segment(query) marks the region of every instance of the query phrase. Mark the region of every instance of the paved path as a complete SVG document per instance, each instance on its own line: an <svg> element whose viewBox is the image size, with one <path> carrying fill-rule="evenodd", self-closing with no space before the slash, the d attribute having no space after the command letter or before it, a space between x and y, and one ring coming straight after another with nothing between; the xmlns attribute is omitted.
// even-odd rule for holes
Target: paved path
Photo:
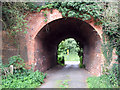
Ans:
<svg viewBox="0 0 120 90"><path fill-rule="evenodd" d="M65 64L77 65L81 62L79 61L65 61Z"/></svg>
<svg viewBox="0 0 120 90"><path fill-rule="evenodd" d="M75 65L69 64L63 67L61 66L57 66L47 71L48 74L44 84L41 84L43 85L39 87L42 88L87 88L87 86L86 79L91 76L92 76L89 72L84 69L80 69L78 65L79 64L73 64Z"/></svg>

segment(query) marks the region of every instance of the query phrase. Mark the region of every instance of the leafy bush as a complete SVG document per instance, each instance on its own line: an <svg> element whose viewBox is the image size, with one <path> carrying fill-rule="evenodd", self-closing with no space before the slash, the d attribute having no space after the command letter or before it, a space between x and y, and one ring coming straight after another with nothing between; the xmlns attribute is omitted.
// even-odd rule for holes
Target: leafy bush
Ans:
<svg viewBox="0 0 120 90"><path fill-rule="evenodd" d="M79 64L80 69L81 68L85 68L85 65L83 64Z"/></svg>
<svg viewBox="0 0 120 90"><path fill-rule="evenodd" d="M70 53L76 53L80 50L79 46L76 41L72 38L68 38L70 39L64 39L66 40L62 41L61 42L58 46L58 55L62 55L67 54L67 50L69 50Z"/></svg>
<svg viewBox="0 0 120 90"><path fill-rule="evenodd" d="M20 59L20 55L16 55L18 56L13 56L8 59L9 60L9 64L5 65L2 65L3 72L2 73L2 88L34 88L40 86L43 82L44 84L44 77L45 79L47 74L45 72L45 74L41 72L38 71L38 70L34 72L32 69L32 68L28 70L26 69L25 68L24 60L21 58ZM9 65L13 65L15 67L13 71L13 74L10 73L8 69L8 72L5 72L5 68L11 66Z"/></svg>
<svg viewBox="0 0 120 90"><path fill-rule="evenodd" d="M5 2L4 4L3 2L2 12L3 16L2 19L4 22L5 29L9 29L10 34L15 35L16 35L16 33L20 31L24 31L24 33L26 33L27 21L25 20L24 19L27 14L26 11L29 10L33 12L38 12L42 10L42 9L49 8L55 8L62 12L63 17L73 17L80 18L83 20L89 20L91 17L92 16L94 17L95 25L99 25L102 24L103 26L103 32L105 33L102 35L106 37L106 35L110 37L108 39L110 42L110 46L111 44L112 48L116 48L117 52L117 54L120 58L120 49L119 45L120 41L119 25L118 16L119 15L117 11L119 2L112 3L100 2L94 3L96 2L56 2L46 3L46 5L42 6L37 6L31 3L32 4L25 3L21 3ZM110 82L114 84L115 81L116 83L116 76L118 79L116 72L111 70L109 74L111 78ZM113 56L109 54L112 51L108 49L109 45L107 45L104 49L107 55L108 52L108 54L105 58L109 61L111 61L112 60L108 57ZM45 23L47 20L48 19L45 19ZM103 43L106 45L105 42ZM118 59L119 61L119 58Z"/></svg>
<svg viewBox="0 0 120 90"><path fill-rule="evenodd" d="M60 56L60 54L58 57L58 61L57 61L59 65L64 66L64 56Z"/></svg>
<svg viewBox="0 0 120 90"><path fill-rule="evenodd" d="M25 4L27 3L21 2L3 2L2 5L2 20L4 24L4 25L3 29L6 30L8 30L8 33L13 36L14 36L18 33L16 32L20 32L27 33L27 31L26 27L28 27L27 24L27 20L23 19L26 17L27 13L26 11L30 8L27 7L29 6Z"/></svg>
<svg viewBox="0 0 120 90"><path fill-rule="evenodd" d="M98 77L90 77L87 79L88 87L91 88L116 88L120 87L119 84L120 86L119 81L119 77L118 64L114 64L112 68L109 70L108 69L108 74L104 74Z"/></svg>
<svg viewBox="0 0 120 90"><path fill-rule="evenodd" d="M88 87L91 88L112 88L112 86L109 81L109 80L106 75L101 75L103 76L97 77L93 76L95 77L90 77L87 79Z"/></svg>
<svg viewBox="0 0 120 90"><path fill-rule="evenodd" d="M18 70L20 71L18 72L23 72L25 70L25 66L26 66L23 59L19 56L21 55L15 55L17 56L13 56L8 59L9 63L4 65L1 65L2 70L2 74L5 74L3 75L8 74L9 74L9 69L10 65L13 65L14 68L13 73ZM6 69L8 69L7 71L6 73Z"/></svg>
<svg viewBox="0 0 120 90"><path fill-rule="evenodd" d="M12 65L17 68L21 68L25 67L25 65L24 60L19 56L21 55L16 55L18 56L13 56L8 59L9 63L8 66Z"/></svg>
<svg viewBox="0 0 120 90"><path fill-rule="evenodd" d="M40 73L37 69L37 71L33 72L28 71L23 73L22 74L18 72L12 75L13 74L9 74L7 77L7 78L4 76L2 76L3 80L2 78L2 88L35 88L39 86L43 83L44 83L44 78L46 77L46 73L45 76L41 71Z"/></svg>
<svg viewBox="0 0 120 90"><path fill-rule="evenodd" d="M113 86L114 87L118 87L119 86L120 88L120 81L119 83L120 78L119 73L118 64L113 64L112 68L108 71L108 75L107 75L110 81L110 82Z"/></svg>
<svg viewBox="0 0 120 90"><path fill-rule="evenodd" d="M64 60L66 61L76 61L74 60L75 58L77 62L78 58L79 60L79 55L76 55L79 53L77 52L81 50L80 49L79 47L80 47L76 41L74 40L76 39L71 38L67 38L69 39L64 39L66 40L62 41L61 42L58 46L58 56L57 60L58 58L58 63L63 66L64 64ZM69 55L69 60L68 58ZM74 55L74 56L73 57L73 55Z"/></svg>

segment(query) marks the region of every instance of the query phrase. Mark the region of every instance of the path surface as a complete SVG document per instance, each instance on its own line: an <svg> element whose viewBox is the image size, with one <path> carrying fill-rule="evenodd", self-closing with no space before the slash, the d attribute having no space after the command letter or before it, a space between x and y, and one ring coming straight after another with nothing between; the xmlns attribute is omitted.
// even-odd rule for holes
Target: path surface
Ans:
<svg viewBox="0 0 120 90"><path fill-rule="evenodd" d="M69 64L63 67L61 66L57 66L47 71L47 75L48 74L44 84L43 83L41 87L40 85L40 88L87 88L87 86L86 79L91 76L92 76L89 72L84 69L80 69L78 65L79 64L73 64L75 65Z"/></svg>

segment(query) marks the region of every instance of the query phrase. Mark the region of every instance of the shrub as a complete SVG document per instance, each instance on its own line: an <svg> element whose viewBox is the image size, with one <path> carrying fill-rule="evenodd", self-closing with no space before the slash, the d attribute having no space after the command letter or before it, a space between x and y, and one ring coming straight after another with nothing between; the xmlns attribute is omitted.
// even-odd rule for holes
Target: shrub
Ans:
<svg viewBox="0 0 120 90"><path fill-rule="evenodd" d="M9 73L9 70L6 75L5 72L5 70L2 74L2 88L35 88L39 86L43 83L44 83L44 79L45 79L47 74L45 72L45 74L41 72L38 71L38 70L34 72L32 69L32 68L28 70L21 66L26 66L24 65L24 61L21 57L20 59L20 55L16 56L13 56L9 58L10 62L9 60L9 64L5 65L2 66L3 69L3 71L5 67L10 67L8 66L12 65L17 67L19 67L13 70L13 74ZM21 65L18 65L19 64Z"/></svg>
<svg viewBox="0 0 120 90"><path fill-rule="evenodd" d="M90 77L87 79L88 87L91 88L116 88L120 87L119 84L119 77L118 64L113 64L113 66L109 71L108 69L108 74L104 74L98 77Z"/></svg>
<svg viewBox="0 0 120 90"><path fill-rule="evenodd" d="M91 88L112 88L112 86L109 81L108 77L105 75L101 75L103 76L97 77L93 76L95 77L90 77L87 79L88 87Z"/></svg>
<svg viewBox="0 0 120 90"><path fill-rule="evenodd" d="M58 61L57 61L59 65L64 66L64 56L60 56L60 54L58 57Z"/></svg>
<svg viewBox="0 0 120 90"><path fill-rule="evenodd" d="M8 75L7 78L5 76L1 77L3 78L2 83L2 88L35 88L39 86L43 83L44 83L44 78L46 77L46 73L45 76L41 71L40 73L37 69L37 71L31 73L29 72L20 74L19 72L13 75L11 74Z"/></svg>
<svg viewBox="0 0 120 90"><path fill-rule="evenodd" d="M83 63L83 58L84 57L80 56L80 62L79 67L81 68L85 68L85 65Z"/></svg>

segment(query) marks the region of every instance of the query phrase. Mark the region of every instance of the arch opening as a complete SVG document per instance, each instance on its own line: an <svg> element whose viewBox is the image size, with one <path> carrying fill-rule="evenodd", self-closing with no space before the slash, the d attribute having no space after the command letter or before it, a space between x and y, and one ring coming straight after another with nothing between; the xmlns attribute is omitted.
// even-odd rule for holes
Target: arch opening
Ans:
<svg viewBox="0 0 120 90"><path fill-rule="evenodd" d="M72 65L76 65L80 64L80 58L82 62L83 54L83 49L77 44L80 42L75 42L77 41L73 38L68 38L66 39L61 41L58 46L57 55L57 60L58 64L65 66L63 65L70 65L68 64Z"/></svg>
<svg viewBox="0 0 120 90"><path fill-rule="evenodd" d="M45 25L39 32L35 38L35 43L34 47L35 47L34 57L37 62L36 69L39 69L40 71L44 71L56 65L57 65L57 51L59 43L63 40L67 38L73 38L77 41L75 42L79 42L79 46L83 48L83 64L85 64L87 70L94 73L99 74L100 72L101 53L100 46L101 48L101 39L99 35L93 27L87 23L81 20L74 18L62 18L53 21Z"/></svg>

